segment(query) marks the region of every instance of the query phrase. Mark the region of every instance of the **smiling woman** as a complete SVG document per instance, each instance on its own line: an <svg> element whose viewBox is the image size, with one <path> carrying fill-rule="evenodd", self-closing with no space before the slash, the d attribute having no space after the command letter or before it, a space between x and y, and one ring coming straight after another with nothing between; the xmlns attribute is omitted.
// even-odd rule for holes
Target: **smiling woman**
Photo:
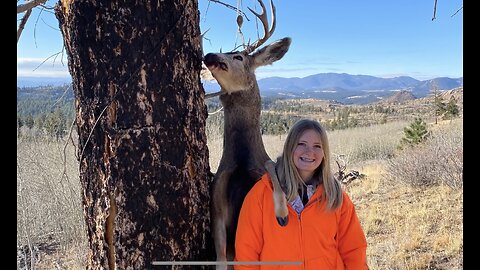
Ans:
<svg viewBox="0 0 480 270"><path fill-rule="evenodd" d="M248 193L241 208L235 243L236 252L235 261L270 261L299 262L303 264L294 269L314 270L319 269L368 269L366 256L367 242L363 231L355 211L355 207L347 194L342 190L339 182L333 176L330 166L330 153L326 131L317 121L302 119L295 123L291 128L285 141L283 152L277 160L276 168L278 179L285 192L288 203L288 223L279 227L279 221L275 214L272 184L273 177L268 173L264 174ZM260 269L251 266L237 265L235 270L248 269ZM276 268L272 265L272 269L282 269L283 265Z"/></svg>
<svg viewBox="0 0 480 270"><path fill-rule="evenodd" d="M321 137L318 133L313 130L306 130L300 137L293 153L293 161L295 166L298 170L303 182L306 184L311 182L313 175L315 171L320 165L324 158L324 154Z"/></svg>

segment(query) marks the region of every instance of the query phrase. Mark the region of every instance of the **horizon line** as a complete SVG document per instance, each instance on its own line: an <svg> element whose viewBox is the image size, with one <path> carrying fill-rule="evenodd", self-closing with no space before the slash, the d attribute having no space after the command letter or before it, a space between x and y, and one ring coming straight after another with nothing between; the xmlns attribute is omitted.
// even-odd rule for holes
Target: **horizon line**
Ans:
<svg viewBox="0 0 480 270"><path fill-rule="evenodd" d="M298 78L302 79L308 77L323 74L344 74L352 76L368 76L385 79L390 79L402 77L409 77L421 81L430 80L440 78L460 79L463 78L463 75L457 76L449 76L447 75L430 77L426 79L419 79L410 75L401 75L389 77L387 76L383 76L364 74L354 74L343 72L321 72L302 77L296 76L289 77L277 76L272 76L257 78L259 80L270 78L280 78L291 79ZM71 79L71 75L65 76L45 76L39 75L41 76L29 75L17 75L17 81L20 79L27 79L31 80L38 79L49 80L47 79L57 80L61 79L64 80ZM214 80L202 80L201 81L208 81L217 82Z"/></svg>

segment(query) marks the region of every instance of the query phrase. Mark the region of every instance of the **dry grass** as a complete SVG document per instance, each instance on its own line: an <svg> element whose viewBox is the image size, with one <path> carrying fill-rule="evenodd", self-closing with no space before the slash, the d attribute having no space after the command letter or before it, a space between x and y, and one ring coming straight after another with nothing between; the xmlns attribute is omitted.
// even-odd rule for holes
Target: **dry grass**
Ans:
<svg viewBox="0 0 480 270"><path fill-rule="evenodd" d="M44 259L60 252L64 254L71 253L75 256L56 257L56 264L61 265L82 265L86 248L86 238L81 199L81 191L78 172L78 164L75 158L73 147L67 147L64 160L64 142L58 142L32 139L24 140L20 138L17 142L17 259L19 264L17 268L22 269L27 266L33 265L40 269L52 269L51 266L43 268L39 267Z"/></svg>
<svg viewBox="0 0 480 270"><path fill-rule="evenodd" d="M397 179L392 179L391 174L387 172L390 160L379 159L359 162L352 167L367 175L365 179L353 182L348 188L348 192L356 206L358 214L367 237L368 244L367 255L370 269L447 269L452 270L463 269L463 188L454 189L446 183L438 182L437 185L412 187ZM463 119L459 118L452 121L444 121L434 126L431 122L428 127L433 133L428 150L432 150L432 145L437 145L436 149L437 157L444 156L438 149L459 149L458 145L462 146L463 126ZM392 158L409 158L417 162L421 162L418 156L408 156L410 152L395 154L399 157ZM427 173L438 172L438 168L425 168ZM447 147L447 142L455 142L456 147ZM406 168L395 168L400 171ZM463 159L460 166L463 168ZM440 167L436 162L434 166Z"/></svg>
<svg viewBox="0 0 480 270"><path fill-rule="evenodd" d="M388 181L386 176L386 159L397 154L396 146L403 135L403 128L409 123L399 121L381 125L329 132L332 153L346 155L349 160L348 169L356 169L368 176L364 179L352 181L347 190L356 206L363 227L366 233L369 246L367 252L370 269L450 269L454 270L463 268L463 189L453 190L443 185L424 188L412 188L398 181ZM63 175L63 143L39 141L22 141L20 138L17 142L17 248L30 245L33 249L43 243L49 243L54 247L50 253L43 252L36 263L37 269L85 269L85 252L87 248L81 202L81 190L78 178L78 164L75 159L73 146L67 148L66 179ZM210 133L208 139L211 171L215 172L222 153L223 142L221 134ZM263 140L268 154L274 159L281 152L286 135L280 136L264 136ZM448 121L430 127L434 129L440 126L445 126L461 135L463 119Z"/></svg>
<svg viewBox="0 0 480 270"><path fill-rule="evenodd" d="M381 159L386 159L395 155L396 149L401 137L403 136L403 128L409 124L405 121L399 121L397 122L391 122L383 124L365 127L359 127L351 129L340 130L336 130L328 133L331 151L333 155L345 155L351 164L353 164L361 161Z"/></svg>
<svg viewBox="0 0 480 270"><path fill-rule="evenodd" d="M384 174L385 162L377 161L364 165L363 169L367 178L350 186L348 192L356 206L358 214L367 237L368 244L367 255L370 269L447 269L452 270L463 269L463 189L455 191L444 185L431 187L426 189L409 187L398 182L388 182L381 176Z"/></svg>

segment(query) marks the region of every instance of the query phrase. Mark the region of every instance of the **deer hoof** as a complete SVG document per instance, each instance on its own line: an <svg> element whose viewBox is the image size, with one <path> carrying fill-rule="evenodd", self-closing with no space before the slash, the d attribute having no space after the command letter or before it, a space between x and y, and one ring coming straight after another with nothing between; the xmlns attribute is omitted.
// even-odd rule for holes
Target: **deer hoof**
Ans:
<svg viewBox="0 0 480 270"><path fill-rule="evenodd" d="M287 225L288 223L288 216L284 217L276 217L278 224L283 227Z"/></svg>

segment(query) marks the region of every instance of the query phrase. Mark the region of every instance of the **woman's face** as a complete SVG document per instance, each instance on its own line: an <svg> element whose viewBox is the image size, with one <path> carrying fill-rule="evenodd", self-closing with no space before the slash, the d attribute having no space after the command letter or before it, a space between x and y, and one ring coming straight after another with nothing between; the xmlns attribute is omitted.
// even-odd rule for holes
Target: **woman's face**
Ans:
<svg viewBox="0 0 480 270"><path fill-rule="evenodd" d="M304 181L309 181L313 175L315 170L319 167L324 157L324 153L320 135L317 131L313 130L306 130L300 137L294 150L293 157L295 165Z"/></svg>

